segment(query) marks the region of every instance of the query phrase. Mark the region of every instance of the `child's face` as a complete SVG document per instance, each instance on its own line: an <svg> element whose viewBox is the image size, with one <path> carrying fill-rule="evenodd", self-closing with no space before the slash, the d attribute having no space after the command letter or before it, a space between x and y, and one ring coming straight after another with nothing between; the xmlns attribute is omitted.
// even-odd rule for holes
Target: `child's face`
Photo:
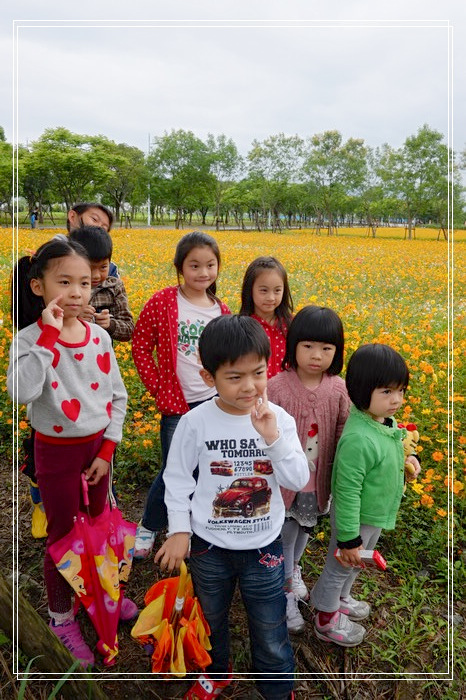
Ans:
<svg viewBox="0 0 466 700"><path fill-rule="evenodd" d="M110 265L110 261L109 257L99 261L91 261L92 287L96 287L102 283L108 276Z"/></svg>
<svg viewBox="0 0 466 700"><path fill-rule="evenodd" d="M275 311L282 301L283 297L284 287L283 279L279 272L275 269L266 269L259 273L255 279L252 288L252 294L254 306L254 313L260 317L266 319L273 317Z"/></svg>
<svg viewBox="0 0 466 700"><path fill-rule="evenodd" d="M42 279L31 279L31 289L38 296L42 296L46 305L55 298L61 297L57 303L64 311L64 319L78 317L82 312L83 307L89 303L91 292L91 274L89 262L79 255L75 254L55 259L50 261Z"/></svg>
<svg viewBox="0 0 466 700"><path fill-rule="evenodd" d="M218 262L214 252L209 246L194 247L184 259L182 267L182 275L184 279L185 285L194 291L205 291L216 280L218 273Z"/></svg>
<svg viewBox="0 0 466 700"><path fill-rule="evenodd" d="M336 352L336 346L330 343L326 343L315 341L299 341L296 346L296 362L300 378L320 378L324 372L328 370L332 363Z"/></svg>
<svg viewBox="0 0 466 700"><path fill-rule="evenodd" d="M384 418L391 417L398 411L402 404L404 399L404 389L401 387L381 387L377 388L372 392L370 405L366 412L375 420L382 422Z"/></svg>
<svg viewBox="0 0 466 700"><path fill-rule="evenodd" d="M218 394L217 406L227 413L235 415L246 415L250 414L258 398L263 397L267 383L267 364L265 359L258 357L255 353L250 353L239 358L236 362L225 364L219 367L214 377L205 370L201 370L201 375L209 386L215 386Z"/></svg>
<svg viewBox="0 0 466 700"><path fill-rule="evenodd" d="M83 226L99 226L108 232L110 228L110 221L108 216L104 211L97 207L89 207L84 213L80 214L72 210L68 214L68 219L70 223L70 229L77 228Z"/></svg>

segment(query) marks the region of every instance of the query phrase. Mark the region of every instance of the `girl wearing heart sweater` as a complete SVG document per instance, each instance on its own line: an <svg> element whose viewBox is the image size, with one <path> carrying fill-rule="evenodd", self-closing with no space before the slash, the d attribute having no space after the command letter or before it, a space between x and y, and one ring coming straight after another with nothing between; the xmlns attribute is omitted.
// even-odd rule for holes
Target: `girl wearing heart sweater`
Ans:
<svg viewBox="0 0 466 700"><path fill-rule="evenodd" d="M292 321L287 335L286 352L283 364L284 371L272 378L268 386L268 394L271 401L281 406L295 419L301 444L307 456L311 474L307 485L298 493L282 488L286 517L282 532L285 573L285 590L287 598L287 624L290 634L303 631L305 624L297 603L298 599L307 599L309 594L301 576L300 560L318 517L328 512L332 467L336 446L349 412L349 400L344 381L338 376L343 366L344 336L342 323L338 315L330 308L307 306L300 310Z"/></svg>
<svg viewBox="0 0 466 700"><path fill-rule="evenodd" d="M57 569L49 553L49 547L68 533L73 527L73 517L79 512L81 493L81 473L85 473L89 488L90 513L93 518L103 511L107 497L109 466L116 444L121 440L127 397L108 333L96 324L89 324L79 318L83 307L88 304L91 292L91 268L85 249L76 242L54 239L42 245L33 256L19 259L12 278L12 298L13 316L30 322L16 334L11 347L7 381L8 392L14 401L27 405L30 422L36 433L34 450L37 481L41 492L48 523L48 534L44 565L51 629L84 666L94 663L94 655L83 639L77 622L74 618L70 586ZM138 612L134 603L124 598L120 618L129 619Z"/></svg>

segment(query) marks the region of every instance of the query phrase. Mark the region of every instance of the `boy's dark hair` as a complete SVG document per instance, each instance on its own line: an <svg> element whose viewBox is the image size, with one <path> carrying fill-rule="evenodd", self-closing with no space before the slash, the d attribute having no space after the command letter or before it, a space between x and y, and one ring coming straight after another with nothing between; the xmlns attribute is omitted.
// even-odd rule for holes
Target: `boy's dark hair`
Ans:
<svg viewBox="0 0 466 700"><path fill-rule="evenodd" d="M111 260L113 248L112 240L109 234L102 228L98 226L83 226L81 227L72 229L69 234L69 239L80 243L86 250L91 261L98 262L106 259Z"/></svg>
<svg viewBox="0 0 466 700"><path fill-rule="evenodd" d="M309 305L300 310L293 319L289 328L286 340L286 351L282 366L283 370L290 367L297 369L296 354L296 348L299 342L310 341L328 343L336 346L336 352L327 373L331 375L339 375L343 367L344 343L344 331L342 321L336 312L329 308Z"/></svg>
<svg viewBox="0 0 466 700"><path fill-rule="evenodd" d="M267 334L258 321L248 316L232 315L221 315L208 323L201 334L199 341L199 354L203 366L214 378L218 368L225 364L231 364L240 358L248 354L254 354L268 362L271 350Z"/></svg>
<svg viewBox="0 0 466 700"><path fill-rule="evenodd" d="M179 241L175 250L174 263L177 273L178 284L180 284L180 275L182 275L182 268L185 259L192 249L199 247L210 247L217 260L219 270L221 262L219 247L215 239L211 236L203 232L197 231L193 231L183 236ZM211 296L215 297L216 293L216 280L206 289Z"/></svg>
<svg viewBox="0 0 466 700"><path fill-rule="evenodd" d="M351 402L360 410L364 411L368 409L371 401L372 392L379 387L407 388L409 381L409 371L405 361L400 354L388 345L375 343L361 346L353 354L349 360L346 375L346 385Z"/></svg>
<svg viewBox="0 0 466 700"><path fill-rule="evenodd" d="M55 238L41 245L32 256L24 256L18 260L11 277L11 315L13 323L19 330L37 321L41 314L44 307L43 298L35 295L30 286L31 279L42 279L51 260L66 257L72 255L78 255L89 261L89 257L84 247L77 242L69 240L64 238Z"/></svg>
<svg viewBox="0 0 466 700"><path fill-rule="evenodd" d="M251 262L246 270L242 285L240 315L250 315L254 314L253 289L254 283L258 275L265 270L275 270L281 275L283 282L283 295L281 303L275 310L275 315L277 319L279 329L283 331L287 331L292 319L293 303L287 277L287 273L283 265L274 256L260 256Z"/></svg>
<svg viewBox="0 0 466 700"><path fill-rule="evenodd" d="M77 203L69 210L75 212L79 216L85 213L88 209L93 208L97 208L107 215L109 222L109 231L111 230L113 223L113 214L109 208L104 205L100 203L90 202L80 202L82 203ZM67 217L67 230L70 231L70 223Z"/></svg>

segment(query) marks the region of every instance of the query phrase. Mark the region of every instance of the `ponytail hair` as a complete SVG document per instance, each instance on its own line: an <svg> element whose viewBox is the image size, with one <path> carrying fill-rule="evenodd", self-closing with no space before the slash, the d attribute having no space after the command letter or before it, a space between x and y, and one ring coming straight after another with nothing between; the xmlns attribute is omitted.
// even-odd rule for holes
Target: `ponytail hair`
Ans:
<svg viewBox="0 0 466 700"><path fill-rule="evenodd" d="M19 259L11 275L11 304L10 308L13 324L19 331L38 320L44 308L44 302L42 297L38 296L32 291L30 283L32 279L43 279L45 273L51 260L66 257L70 255L78 255L89 261L88 255L83 246L64 237L57 237L45 243L31 256L24 256Z"/></svg>

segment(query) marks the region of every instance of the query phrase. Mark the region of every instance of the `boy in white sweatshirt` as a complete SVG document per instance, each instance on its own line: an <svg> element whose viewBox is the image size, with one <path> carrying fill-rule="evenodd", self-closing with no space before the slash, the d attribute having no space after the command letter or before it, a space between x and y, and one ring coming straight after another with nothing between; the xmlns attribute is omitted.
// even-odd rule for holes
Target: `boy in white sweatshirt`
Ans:
<svg viewBox="0 0 466 700"><path fill-rule="evenodd" d="M233 593L238 582L248 617L253 673L258 673L258 688L266 700L286 700L293 697L294 660L286 626L286 601L283 591L283 555L280 533L284 520L284 506L279 486L300 490L309 479L309 468L297 434L294 419L278 406L268 403L266 391L267 369L270 347L266 333L257 321L247 316L224 315L211 321L200 336L199 349L202 364L201 375L207 384L216 388L218 395L183 416L174 434L164 476L169 526L167 539L154 557L163 570L173 571L189 553L194 588L211 629L212 663L184 697L216 698L231 681L228 618ZM192 475L197 465L200 469L197 482Z"/></svg>

